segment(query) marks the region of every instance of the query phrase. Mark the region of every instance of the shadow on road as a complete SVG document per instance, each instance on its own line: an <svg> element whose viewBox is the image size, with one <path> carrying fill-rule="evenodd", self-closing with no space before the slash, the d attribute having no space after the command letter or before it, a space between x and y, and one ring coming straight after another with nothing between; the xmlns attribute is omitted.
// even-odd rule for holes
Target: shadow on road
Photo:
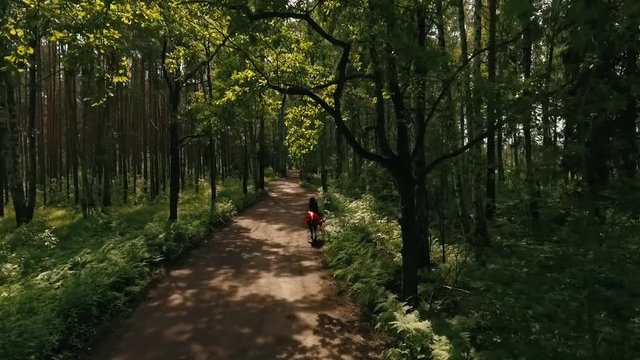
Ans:
<svg viewBox="0 0 640 360"><path fill-rule="evenodd" d="M379 357L379 348L366 329L358 322L354 306L336 292L329 273L322 268L320 254L311 248L303 218L309 195L294 180L278 180L270 186L270 197L237 217L229 227L212 235L209 241L170 273L150 295L148 300L98 348L92 358L125 360L144 359L372 359ZM321 242L313 247L323 247Z"/></svg>

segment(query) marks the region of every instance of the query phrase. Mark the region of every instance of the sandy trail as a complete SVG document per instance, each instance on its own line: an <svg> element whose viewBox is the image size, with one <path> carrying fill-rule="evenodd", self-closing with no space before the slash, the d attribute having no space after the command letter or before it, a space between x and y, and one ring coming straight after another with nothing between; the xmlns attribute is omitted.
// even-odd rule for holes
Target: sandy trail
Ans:
<svg viewBox="0 0 640 360"><path fill-rule="evenodd" d="M270 197L240 214L227 228L214 232L206 243L175 269L149 294L149 298L99 346L92 357L97 360L178 359L262 359L379 359L380 349L368 331L358 320L354 306L343 296L338 295L329 273L321 267L321 253L310 247L303 217L309 195L294 179L277 180L269 185Z"/></svg>

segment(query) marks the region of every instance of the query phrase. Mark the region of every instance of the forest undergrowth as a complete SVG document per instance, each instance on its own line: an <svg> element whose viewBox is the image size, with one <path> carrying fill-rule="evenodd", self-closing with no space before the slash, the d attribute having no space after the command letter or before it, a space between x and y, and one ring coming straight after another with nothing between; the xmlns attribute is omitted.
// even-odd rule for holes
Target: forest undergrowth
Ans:
<svg viewBox="0 0 640 360"><path fill-rule="evenodd" d="M449 241L443 246L440 240L439 218L431 224L432 269L420 273L419 298L412 307L399 299L401 272L401 237L400 228L393 214L397 212L397 195L374 176L362 176L363 181L339 180L324 197L328 221L325 233L327 261L344 290L354 297L366 317L374 323L376 328L391 339L391 345L385 353L387 359L589 359L594 350L590 341L590 331L597 334L596 352L601 359L635 359L640 352L640 334L638 311L640 287L632 274L638 268L639 248L629 241L638 229L637 220L617 214L608 230L607 246L601 259L591 259L580 245L584 238L580 233L582 219L574 212L563 225L548 220L534 231L531 225L513 220L523 218L516 188L505 192L498 218L492 227L495 239L489 248L478 250L464 241L456 219L444 219ZM588 316L594 316L594 328L588 327Z"/></svg>
<svg viewBox="0 0 640 360"><path fill-rule="evenodd" d="M210 229L227 224L238 211L260 200L267 193L260 191L243 194L241 182L237 180L227 180L220 185L216 205L211 209L206 185L197 193L191 189L184 193L180 206L183 215L178 222L170 223L166 217L166 199L162 198L152 203L140 199L137 205L115 206L106 212L97 211L85 220L80 212L64 204L42 208L31 224L15 229L11 216L0 220L0 233L5 234L0 241L0 331L0 359L63 359L74 358L87 351L93 342L110 327L114 320L127 314L133 307L165 267L202 242Z"/></svg>

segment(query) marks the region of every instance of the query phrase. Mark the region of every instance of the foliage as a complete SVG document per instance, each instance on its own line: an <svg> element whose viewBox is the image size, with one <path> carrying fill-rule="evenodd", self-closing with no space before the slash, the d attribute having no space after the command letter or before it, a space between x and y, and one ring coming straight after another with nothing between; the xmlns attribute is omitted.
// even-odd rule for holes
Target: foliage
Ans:
<svg viewBox="0 0 640 360"><path fill-rule="evenodd" d="M134 207L119 207L108 213L98 213L85 221L74 211L64 208L49 207L31 224L12 231L5 231L10 219L0 220L5 235L0 242L0 258L3 265L0 269L0 332L4 335L0 342L0 358L11 359L75 358L77 354L82 352L105 331L111 320L124 314L146 290L158 269L200 243L211 228L228 223L236 211L250 205L262 197L263 193L242 194L240 182L232 181L221 185L219 201L212 213L202 209L209 209L207 197L191 193L184 197L182 204L184 215L179 222L171 224L166 221L164 213L165 203L145 204Z"/></svg>
<svg viewBox="0 0 640 360"><path fill-rule="evenodd" d="M368 196L355 201L333 192L325 199L332 205L328 223L327 221L328 243L325 248L329 264L334 270L334 275L342 285L356 300L367 316L371 316L377 328L393 340L393 346L385 352L387 359L449 359L449 344L445 337L435 334L430 322L421 318L419 313L400 301L391 289L398 290L398 275L401 260L399 256L400 238L399 228L395 222L384 218L372 211L373 199Z"/></svg>
<svg viewBox="0 0 640 360"><path fill-rule="evenodd" d="M618 214L609 214L605 228L608 246L596 261L585 251L575 251L584 243L587 215L574 208L567 210L568 226L562 228L549 222L545 231L533 233L527 229L531 223L508 221L522 217L523 208L506 190L501 213L508 217L496 219L501 234L491 248L484 250L481 257L472 256L466 244L447 244L447 260L422 276L419 306L412 308L397 299L400 243L399 228L390 218L380 215L384 208L375 205L377 201L365 191L356 199L341 195L340 189L334 189L325 198L325 206L331 208L327 229L329 242L325 247L328 261L341 285L355 298L364 312L392 342L385 355L392 359L500 359L504 358L581 359L590 357L585 307L589 278L594 276L594 305L599 308L596 319L600 341L598 350L603 356L622 359L630 358L638 351L640 330L636 325L637 314L632 305L640 294L640 289L629 274L637 268L638 246L626 240L638 225L637 220ZM434 259L439 258L439 246L433 243Z"/></svg>

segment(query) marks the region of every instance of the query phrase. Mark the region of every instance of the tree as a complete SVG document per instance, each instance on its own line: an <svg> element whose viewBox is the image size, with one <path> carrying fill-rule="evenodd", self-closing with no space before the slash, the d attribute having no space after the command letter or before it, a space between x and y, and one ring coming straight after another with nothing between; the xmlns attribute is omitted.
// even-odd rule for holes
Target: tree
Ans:
<svg viewBox="0 0 640 360"><path fill-rule="evenodd" d="M277 19L279 25L286 21L292 28L297 24L306 26L311 31L315 50L326 49L327 44L335 49L335 66L327 66L312 78L291 77L300 64L294 63L293 71L286 72L281 69L276 79L274 70L266 66L260 66L246 50L242 50L257 71L269 87L287 95L298 95L310 98L332 118L339 134L360 157L373 162L384 168L394 177L401 199L399 223L402 231L403 247L402 295L406 298L413 298L417 295L418 243L426 238L418 224L416 203L426 205L426 200L415 198L426 196L426 192L417 194L416 187L425 180L426 175L442 162L461 154L480 141L487 134L479 134L463 147L435 158L428 163L421 164L419 160L423 155L422 146L429 122L433 117L446 94L453 78L467 65L467 61L449 77L424 119L418 119L414 127L409 125L413 118L407 106L401 82L405 80L399 64L400 59L406 61L399 53L391 39L397 40L400 35L400 28L409 24L399 22L393 2L382 4L371 4L360 8L355 4L350 8L341 8L343 18L355 18L363 22L349 10L357 8L379 26L363 29L363 33L352 33L351 38L362 40L361 36L365 38L367 46L366 52L349 40L343 40L330 33L312 16L313 12L324 13L321 5L310 11L291 6L283 10L259 9L253 10L245 5L230 6L254 23ZM343 104L344 97L352 88L352 83L371 84L375 100L375 120L374 125L376 142L379 152L367 149L357 138L347 124ZM387 125L386 110L388 98L393 111L394 127ZM354 57L371 66L373 70L367 73L361 71L365 64L354 65ZM295 56L310 56L309 52L300 51ZM392 151L392 139L395 139L396 149ZM394 131L392 138L387 131L390 127ZM401 54L409 57L416 54ZM287 36L298 36L299 32Z"/></svg>

